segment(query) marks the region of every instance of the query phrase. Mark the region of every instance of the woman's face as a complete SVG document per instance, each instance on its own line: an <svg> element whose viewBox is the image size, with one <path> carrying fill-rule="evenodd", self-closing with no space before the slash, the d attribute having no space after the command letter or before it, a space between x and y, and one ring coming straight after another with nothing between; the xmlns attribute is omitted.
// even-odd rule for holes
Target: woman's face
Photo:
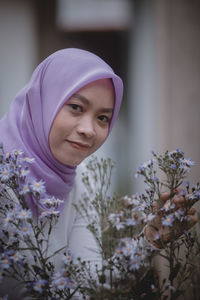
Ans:
<svg viewBox="0 0 200 300"><path fill-rule="evenodd" d="M60 162L66 165L75 166L79 164L88 156L97 150L104 142L108 134L109 126L111 120L114 107L114 90L113 85L110 79L100 79L87 85L82 88L70 98L66 102L56 116L52 125L49 136L49 141L50 149L54 157Z"/></svg>

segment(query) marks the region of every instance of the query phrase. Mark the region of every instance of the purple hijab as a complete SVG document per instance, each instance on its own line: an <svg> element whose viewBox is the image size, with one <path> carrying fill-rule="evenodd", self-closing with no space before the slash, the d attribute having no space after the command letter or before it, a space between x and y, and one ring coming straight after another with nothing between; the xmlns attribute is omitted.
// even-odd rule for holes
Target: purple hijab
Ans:
<svg viewBox="0 0 200 300"><path fill-rule="evenodd" d="M122 99L123 87L122 81L104 61L96 55L84 50L70 48L58 51L46 58L35 70L29 82L17 95L12 102L9 111L0 122L0 142L2 142L6 152L15 149L21 149L27 157L32 157L36 160L30 167L30 175L38 180L45 180L47 194L57 197L61 199L66 199L73 186L76 172L76 167L67 166L60 163L52 156L49 145L48 139L51 126L56 115L66 101L76 92L84 86L93 81L105 78L112 78L115 91L115 102L114 111L110 126L111 129L117 117ZM31 198L28 202L29 207L33 210L35 210L37 203Z"/></svg>

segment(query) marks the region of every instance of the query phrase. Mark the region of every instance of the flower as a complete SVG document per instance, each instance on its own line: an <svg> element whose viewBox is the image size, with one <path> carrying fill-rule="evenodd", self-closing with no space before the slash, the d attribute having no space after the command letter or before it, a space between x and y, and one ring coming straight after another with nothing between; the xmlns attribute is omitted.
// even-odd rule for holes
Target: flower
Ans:
<svg viewBox="0 0 200 300"><path fill-rule="evenodd" d="M72 260L71 251L69 250L67 250L66 253L62 254L61 259L62 257L62 260L66 266L67 265L71 262L72 262Z"/></svg>
<svg viewBox="0 0 200 300"><path fill-rule="evenodd" d="M175 164L170 164L170 168L175 170L177 167L177 165Z"/></svg>
<svg viewBox="0 0 200 300"><path fill-rule="evenodd" d="M67 288L72 289L73 287L73 283L71 279L67 276L66 275L66 269L65 271L64 269L59 272L55 273L52 278L52 285L53 287L58 289L61 290L65 290Z"/></svg>
<svg viewBox="0 0 200 300"><path fill-rule="evenodd" d="M162 221L162 225L165 226L172 226L174 221L174 216L171 214L170 214L165 217L167 218L163 218Z"/></svg>
<svg viewBox="0 0 200 300"><path fill-rule="evenodd" d="M118 214L111 213L108 218L108 219L113 226L116 227L117 230L123 229L125 225L124 222L121 221L122 216L123 218L123 214L122 212L120 213L116 213Z"/></svg>
<svg viewBox="0 0 200 300"><path fill-rule="evenodd" d="M17 262L21 262L19 261L23 260L24 256L23 258L23 255L18 251L16 252L11 256L9 257L13 260L11 261Z"/></svg>
<svg viewBox="0 0 200 300"><path fill-rule="evenodd" d="M179 221L183 221L184 220L185 212L183 209L179 208L180 209L176 210L174 214L175 216Z"/></svg>
<svg viewBox="0 0 200 300"><path fill-rule="evenodd" d="M16 231L21 237L27 237L33 234L33 230L30 224L25 221L21 223L20 223L17 228Z"/></svg>
<svg viewBox="0 0 200 300"><path fill-rule="evenodd" d="M175 149L177 150L173 150L169 152L168 153L169 156L174 156L178 154L184 155L184 152L182 151L178 148Z"/></svg>
<svg viewBox="0 0 200 300"><path fill-rule="evenodd" d="M146 215L141 211L136 210L132 212L132 216L131 218L127 218L125 222L127 226L135 226L141 224L144 220Z"/></svg>
<svg viewBox="0 0 200 300"><path fill-rule="evenodd" d="M11 264L11 259L10 261L9 257L7 257L5 253L1 256L3 257L0 257L0 270L4 270L9 268Z"/></svg>
<svg viewBox="0 0 200 300"><path fill-rule="evenodd" d="M189 167L193 166L195 164L194 160L193 162L190 158L182 158L184 159L180 159L180 162L183 164L188 166Z"/></svg>
<svg viewBox="0 0 200 300"><path fill-rule="evenodd" d="M58 216L60 213L60 211L58 211L53 208L52 209L48 209L41 212L39 216L40 219L42 219L46 217Z"/></svg>
<svg viewBox="0 0 200 300"><path fill-rule="evenodd" d="M137 178L139 174L140 175L141 175L145 172L152 167L155 161L155 159L150 159L152 160L148 160L148 161L141 164L139 166L135 175Z"/></svg>
<svg viewBox="0 0 200 300"><path fill-rule="evenodd" d="M0 170L0 178L2 182L5 182L9 180L13 175L12 168L11 170L10 166L6 165L3 165Z"/></svg>
<svg viewBox="0 0 200 300"><path fill-rule="evenodd" d="M13 211L8 211L4 220L5 224L5 225L9 223L14 220L15 216Z"/></svg>
<svg viewBox="0 0 200 300"><path fill-rule="evenodd" d="M54 197L46 197L41 199L40 198L40 203L43 205L47 205L49 207L57 207L61 204L65 202L64 201Z"/></svg>
<svg viewBox="0 0 200 300"><path fill-rule="evenodd" d="M27 176L29 173L30 172L28 168L22 167L19 171L19 177L23 177L22 178Z"/></svg>
<svg viewBox="0 0 200 300"><path fill-rule="evenodd" d="M46 190L45 186L45 182L43 180L37 181L38 180L33 180L33 181L30 185L31 188L33 192L41 194L45 192Z"/></svg>
<svg viewBox="0 0 200 300"><path fill-rule="evenodd" d="M23 162L30 163L30 164L34 162L35 159L34 158L24 157L22 160Z"/></svg>
<svg viewBox="0 0 200 300"><path fill-rule="evenodd" d="M22 195L27 195L25 194L30 193L31 190L30 187L29 183L24 183L26 184L21 184L19 187L19 194Z"/></svg>
<svg viewBox="0 0 200 300"><path fill-rule="evenodd" d="M21 156L23 153L23 151L19 149L15 149L10 152L11 156Z"/></svg>
<svg viewBox="0 0 200 300"><path fill-rule="evenodd" d="M160 234L158 233L157 232L154 236L153 241L156 241L160 239Z"/></svg>
<svg viewBox="0 0 200 300"><path fill-rule="evenodd" d="M46 284L47 286L48 281L43 279L41 279L39 280L35 282L34 281L33 288L34 290L40 293L42 293L44 288L45 288Z"/></svg>
<svg viewBox="0 0 200 300"><path fill-rule="evenodd" d="M138 256L131 256L129 265L129 269L132 271L137 270L140 268L141 264L141 262Z"/></svg>
<svg viewBox="0 0 200 300"><path fill-rule="evenodd" d="M32 213L30 209L24 209L20 206L18 206L16 217L19 219L23 219L23 220L27 219L31 219L32 217Z"/></svg>
<svg viewBox="0 0 200 300"><path fill-rule="evenodd" d="M137 198L138 197L134 195L130 196L127 196L127 195L123 197L123 200L125 204L125 206L133 206L131 205L137 206L141 203L140 202Z"/></svg>

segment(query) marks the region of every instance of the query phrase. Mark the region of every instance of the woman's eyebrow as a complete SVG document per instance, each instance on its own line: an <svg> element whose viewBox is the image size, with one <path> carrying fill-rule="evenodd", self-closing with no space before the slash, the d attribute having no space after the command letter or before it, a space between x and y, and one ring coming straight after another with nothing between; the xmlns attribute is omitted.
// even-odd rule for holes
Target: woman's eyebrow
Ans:
<svg viewBox="0 0 200 300"><path fill-rule="evenodd" d="M77 98L83 102L85 104L89 105L89 100L85 97L80 94L76 93L72 95L72 97Z"/></svg>
<svg viewBox="0 0 200 300"><path fill-rule="evenodd" d="M75 98L76 98L82 101L84 104L89 105L90 103L90 102L87 98L80 94L76 93L71 96ZM106 112L110 113L108 112L112 113L113 112L113 108L103 108L102 107L101 112Z"/></svg>

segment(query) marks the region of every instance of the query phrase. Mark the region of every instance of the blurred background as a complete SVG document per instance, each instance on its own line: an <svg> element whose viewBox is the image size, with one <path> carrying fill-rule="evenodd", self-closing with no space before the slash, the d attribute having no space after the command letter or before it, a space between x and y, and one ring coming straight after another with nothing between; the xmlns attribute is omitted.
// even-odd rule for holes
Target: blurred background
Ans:
<svg viewBox="0 0 200 300"><path fill-rule="evenodd" d="M61 48L74 47L82 48L93 52L102 57L123 79L125 88L124 99L120 115L112 134L98 155L111 156L116 164L115 178L116 182L116 189L121 193L130 193L143 190L143 184L134 177L138 164L151 158L151 150L161 152L179 147L186 153L186 157L191 157L196 163L191 174L191 179L196 182L200 176L200 39L200 0L194 0L29 0L0 0L0 118L7 111L11 101L16 94L28 81L35 67L46 57L53 52Z"/></svg>

